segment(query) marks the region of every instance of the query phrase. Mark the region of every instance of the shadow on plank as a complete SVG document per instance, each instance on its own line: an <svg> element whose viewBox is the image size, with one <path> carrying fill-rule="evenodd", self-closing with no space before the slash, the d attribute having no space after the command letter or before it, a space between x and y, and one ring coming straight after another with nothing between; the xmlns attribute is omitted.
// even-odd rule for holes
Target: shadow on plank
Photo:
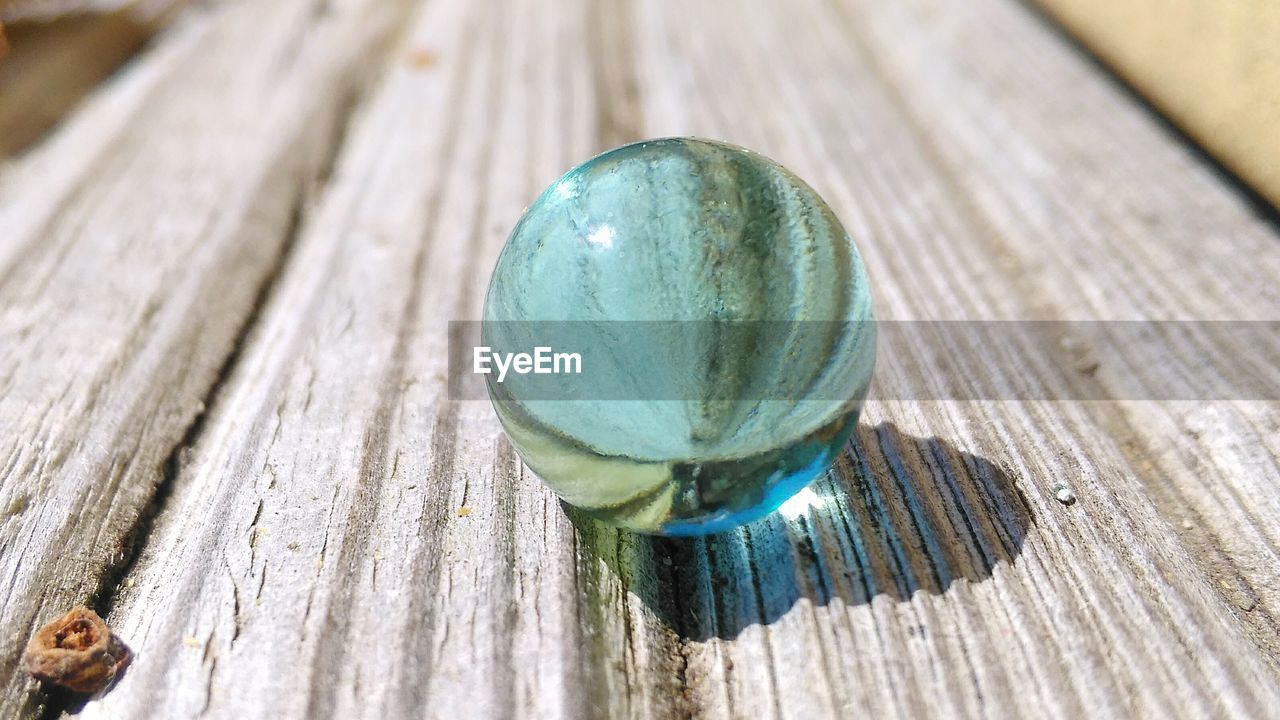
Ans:
<svg viewBox="0 0 1280 720"><path fill-rule="evenodd" d="M868 603L881 594L902 602L918 592L942 594L957 580L980 582L990 577L995 567L1016 558L1034 520L1028 504L1005 472L988 460L959 450L942 439L912 437L888 423L872 427L862 424L830 473L816 481L802 500L738 530L703 538L655 538L618 530L567 508L579 534L580 609L589 614L607 612L600 598L619 582L683 640L732 639L750 625L773 623L804 597L816 605Z"/></svg>

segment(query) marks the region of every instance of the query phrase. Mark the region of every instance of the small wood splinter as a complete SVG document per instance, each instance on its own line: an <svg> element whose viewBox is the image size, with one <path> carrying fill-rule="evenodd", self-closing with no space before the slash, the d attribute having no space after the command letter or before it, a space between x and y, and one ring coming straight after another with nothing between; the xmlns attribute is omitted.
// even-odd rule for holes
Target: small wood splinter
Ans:
<svg viewBox="0 0 1280 720"><path fill-rule="evenodd" d="M95 612L83 607L76 607L38 630L27 645L23 661L25 670L37 679L89 695L96 694L109 686L131 660L131 652Z"/></svg>

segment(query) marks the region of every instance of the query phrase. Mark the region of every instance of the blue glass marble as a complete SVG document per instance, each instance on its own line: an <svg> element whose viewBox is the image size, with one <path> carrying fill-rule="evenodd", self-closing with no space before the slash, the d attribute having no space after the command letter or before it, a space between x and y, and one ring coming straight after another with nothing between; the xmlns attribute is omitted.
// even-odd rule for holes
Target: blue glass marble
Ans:
<svg viewBox="0 0 1280 720"><path fill-rule="evenodd" d="M515 348L539 344L538 328L573 326L570 343L614 349L586 355L590 369L556 378L563 393L534 392L534 376L485 377L494 408L519 455L562 499L597 518L638 532L690 536L724 530L766 515L829 468L847 442L865 398L874 363L875 331L869 285L856 247L824 201L809 186L780 165L756 153L719 142L680 138L645 141L609 151L576 167L543 192L518 223L497 261L487 294L482 333L485 346ZM720 330L720 323L753 323L767 323L770 332ZM632 396L604 392L612 386L634 389Z"/></svg>

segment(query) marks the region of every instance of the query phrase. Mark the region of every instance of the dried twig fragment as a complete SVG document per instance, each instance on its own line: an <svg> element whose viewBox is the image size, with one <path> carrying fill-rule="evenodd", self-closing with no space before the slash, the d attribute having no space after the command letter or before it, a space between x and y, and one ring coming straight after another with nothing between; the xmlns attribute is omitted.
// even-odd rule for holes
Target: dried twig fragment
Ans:
<svg viewBox="0 0 1280 720"><path fill-rule="evenodd" d="M38 679L68 688L79 693L94 694L107 687L131 660L131 652L95 612L83 607L77 607L38 630L28 644L24 657L24 667L29 674Z"/></svg>

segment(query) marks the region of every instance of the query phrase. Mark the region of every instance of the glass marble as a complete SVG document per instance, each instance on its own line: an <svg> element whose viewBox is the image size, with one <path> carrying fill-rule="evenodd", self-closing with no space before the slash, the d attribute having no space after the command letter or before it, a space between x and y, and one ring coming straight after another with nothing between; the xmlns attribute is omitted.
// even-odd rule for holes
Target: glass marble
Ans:
<svg viewBox="0 0 1280 720"><path fill-rule="evenodd" d="M485 376L491 402L513 445L527 465L563 500L602 520L639 532L668 535L695 535L725 530L768 514L827 470L847 443L869 386L875 357L875 331L869 283L857 249L826 203L805 183L777 163L749 150L714 141L673 137L617 147L574 168L545 190L519 221L496 262L485 302L481 341L489 347L528 348L547 341L538 330L566 323L574 329L567 344L610 347L616 351L586 355L582 374L557 376L564 393L533 393L534 375ZM769 343L750 332L719 332L720 323L769 323ZM635 390L630 396L594 391L610 384Z"/></svg>

